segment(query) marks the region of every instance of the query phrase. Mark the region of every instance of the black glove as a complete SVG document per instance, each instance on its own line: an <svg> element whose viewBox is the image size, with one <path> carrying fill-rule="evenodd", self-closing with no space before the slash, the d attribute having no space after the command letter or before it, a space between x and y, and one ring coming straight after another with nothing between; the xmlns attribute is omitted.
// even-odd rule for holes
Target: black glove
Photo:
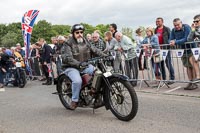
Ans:
<svg viewBox="0 0 200 133"><path fill-rule="evenodd" d="M79 66L81 68L85 68L89 65L88 62L81 62Z"/></svg>

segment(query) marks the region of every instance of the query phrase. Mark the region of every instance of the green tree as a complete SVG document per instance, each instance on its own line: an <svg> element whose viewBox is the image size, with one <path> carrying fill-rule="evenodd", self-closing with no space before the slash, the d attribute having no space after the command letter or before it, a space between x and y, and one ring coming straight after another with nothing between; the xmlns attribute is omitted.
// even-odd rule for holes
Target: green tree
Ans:
<svg viewBox="0 0 200 133"><path fill-rule="evenodd" d="M15 45L18 40L17 39L17 34L13 32L9 31L6 35L2 37L2 42L1 40L2 46L7 47L11 47Z"/></svg>
<svg viewBox="0 0 200 133"><path fill-rule="evenodd" d="M67 25L52 25L52 28L54 36L59 35L69 35L70 34L71 26Z"/></svg>
<svg viewBox="0 0 200 133"><path fill-rule="evenodd" d="M37 42L38 38L44 38L47 42L48 44L50 41L52 36L56 34L54 33L53 32L52 27L51 23L50 23L45 20L42 20L40 21L36 24L35 25L32 32L31 42L33 43Z"/></svg>
<svg viewBox="0 0 200 133"><path fill-rule="evenodd" d="M23 44L21 43L23 43L23 39L21 27L21 23L19 22L14 23L8 24L6 29L8 34L10 32L17 34L16 35L16 40L17 40L13 45L13 46L17 43Z"/></svg>
<svg viewBox="0 0 200 133"><path fill-rule="evenodd" d="M96 26L95 29L95 30L99 30L100 32L101 37L104 37L104 34L107 30L108 32L109 27L109 24L103 25L105 24L100 24Z"/></svg>
<svg viewBox="0 0 200 133"><path fill-rule="evenodd" d="M133 34L133 29L127 27L123 27L125 28L122 28L122 34L126 35L127 36L133 40L133 36L132 38Z"/></svg>
<svg viewBox="0 0 200 133"><path fill-rule="evenodd" d="M6 35L7 33L7 29L6 31L7 28L5 24L0 24L0 47L2 45L1 40L2 42L2 37Z"/></svg>
<svg viewBox="0 0 200 133"><path fill-rule="evenodd" d="M91 34L95 31L95 27L94 27L91 25L84 23L80 23L84 26L85 30L85 34L89 34L87 33Z"/></svg>

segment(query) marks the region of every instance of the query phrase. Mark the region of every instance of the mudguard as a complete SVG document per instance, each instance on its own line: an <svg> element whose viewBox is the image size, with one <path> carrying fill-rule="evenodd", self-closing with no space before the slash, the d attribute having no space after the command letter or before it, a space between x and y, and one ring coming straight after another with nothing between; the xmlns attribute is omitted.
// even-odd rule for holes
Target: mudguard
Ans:
<svg viewBox="0 0 200 133"><path fill-rule="evenodd" d="M113 78L118 78L120 80L129 81L129 77L128 76L116 73L113 73L112 76L108 77L108 79Z"/></svg>

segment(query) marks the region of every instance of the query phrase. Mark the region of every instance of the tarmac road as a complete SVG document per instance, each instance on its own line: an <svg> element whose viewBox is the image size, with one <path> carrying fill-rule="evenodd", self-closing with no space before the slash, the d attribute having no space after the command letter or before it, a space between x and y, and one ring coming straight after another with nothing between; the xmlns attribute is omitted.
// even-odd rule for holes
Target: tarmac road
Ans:
<svg viewBox="0 0 200 133"><path fill-rule="evenodd" d="M55 92L55 85L47 86L42 86L40 81L29 81L25 88L7 87L5 92L0 92L0 133L200 133L200 99L196 97L190 97L171 95L166 95L157 93L151 93L137 92L139 101L139 108L137 116L131 122L123 122L117 119L110 111L106 111L104 107L96 110L94 115L92 109L83 109L79 108L74 111L66 110L61 104L57 96L50 93Z"/></svg>

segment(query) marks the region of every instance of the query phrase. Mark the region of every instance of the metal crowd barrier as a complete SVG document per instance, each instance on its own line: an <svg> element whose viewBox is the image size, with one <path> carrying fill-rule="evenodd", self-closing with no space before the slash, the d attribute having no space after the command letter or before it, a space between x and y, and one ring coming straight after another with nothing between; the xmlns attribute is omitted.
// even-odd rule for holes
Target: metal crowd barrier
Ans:
<svg viewBox="0 0 200 133"><path fill-rule="evenodd" d="M38 77L42 76L42 71L41 66L39 60L40 59L36 57L32 57L28 59L29 66L30 68L29 69L31 72L30 71L31 75L30 76L34 77Z"/></svg>
<svg viewBox="0 0 200 133"><path fill-rule="evenodd" d="M149 88L152 82L158 82L157 90L165 85L169 88L169 83L196 83L200 82L200 79L190 80L188 79L187 68L183 66L182 59L185 57L191 57L195 60L192 65L188 60L184 60L187 65L189 63L192 67L193 69L194 65L196 65L196 69L199 72L194 75L200 75L199 70L200 53L200 48L198 44L200 44L200 41L197 41L193 42L188 42L184 43L185 49L183 49L179 46L170 46L170 44L164 44L160 45L160 49L153 49L152 47L148 47L145 49L137 49L136 52L137 58L142 57L142 65L143 69L138 71L140 72L139 73L138 78L132 79L130 80L133 81L140 81L139 88L140 90L142 86L143 81ZM159 52L155 55L152 53L155 51ZM173 69L174 71L174 76L173 73Z"/></svg>
<svg viewBox="0 0 200 133"><path fill-rule="evenodd" d="M35 57L32 57L28 59L29 67L31 68L29 68L31 72L30 71L31 75L29 76L34 77L39 77L43 76L42 68L40 62L39 63L39 58ZM49 74L49 78L50 76L53 80L54 79L58 77L58 73L59 73L57 69L58 60L54 60L56 61L51 61L51 62L47 64Z"/></svg>

